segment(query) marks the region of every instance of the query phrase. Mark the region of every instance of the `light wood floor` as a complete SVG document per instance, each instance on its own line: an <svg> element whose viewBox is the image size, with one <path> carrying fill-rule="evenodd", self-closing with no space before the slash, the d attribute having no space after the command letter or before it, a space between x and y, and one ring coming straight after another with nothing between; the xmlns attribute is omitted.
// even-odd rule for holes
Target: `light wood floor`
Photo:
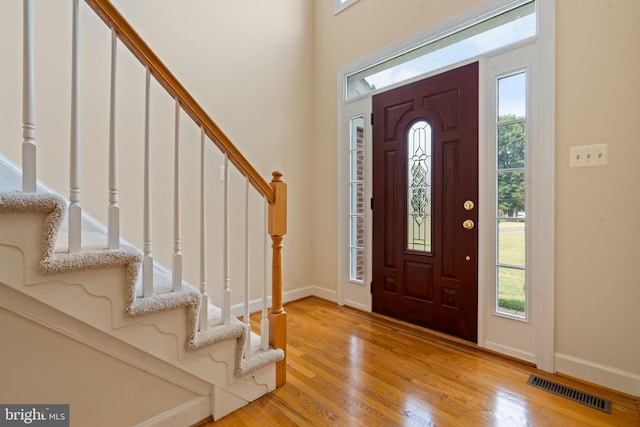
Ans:
<svg viewBox="0 0 640 427"><path fill-rule="evenodd" d="M287 384L218 421L200 425L211 426L514 426L640 426L638 399L584 384L565 377L552 376L526 365L470 347L395 321L365 313L312 297L287 304L288 328ZM533 373L613 401L611 415L537 389L526 384L528 376Z"/></svg>

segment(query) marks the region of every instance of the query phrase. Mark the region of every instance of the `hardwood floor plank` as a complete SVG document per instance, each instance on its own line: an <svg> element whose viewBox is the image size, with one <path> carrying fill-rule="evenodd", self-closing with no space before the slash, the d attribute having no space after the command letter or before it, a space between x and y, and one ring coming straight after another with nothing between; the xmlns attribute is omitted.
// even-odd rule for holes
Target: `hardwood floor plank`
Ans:
<svg viewBox="0 0 640 427"><path fill-rule="evenodd" d="M564 377L541 372L525 363L520 363L420 328L390 319L344 307L313 297L287 304L288 322L287 384L216 422L210 422L207 426L479 426L640 426L639 403L637 398ZM612 414L607 414L527 385L527 378L533 374L612 400ZM259 327L259 315L252 316L251 323L254 328Z"/></svg>

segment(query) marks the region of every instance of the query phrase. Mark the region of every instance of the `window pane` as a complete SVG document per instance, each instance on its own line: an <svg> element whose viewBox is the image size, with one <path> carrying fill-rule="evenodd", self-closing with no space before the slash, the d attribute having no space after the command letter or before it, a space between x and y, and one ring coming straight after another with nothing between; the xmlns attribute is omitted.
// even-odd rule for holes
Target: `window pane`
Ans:
<svg viewBox="0 0 640 427"><path fill-rule="evenodd" d="M350 280L362 282L364 279L364 218L360 216L351 216L351 223L350 250Z"/></svg>
<svg viewBox="0 0 640 427"><path fill-rule="evenodd" d="M535 2L532 1L509 11L476 24L412 50L399 56L347 77L347 100L355 97L426 73L482 54L532 36L536 35Z"/></svg>
<svg viewBox="0 0 640 427"><path fill-rule="evenodd" d="M525 267L525 225L524 221L498 221L498 264L514 266Z"/></svg>
<svg viewBox="0 0 640 427"><path fill-rule="evenodd" d="M364 180L364 121L363 117L357 117L352 119L351 118L350 135L350 178L352 182Z"/></svg>
<svg viewBox="0 0 640 427"><path fill-rule="evenodd" d="M364 182L356 182L351 184L351 193L352 195L351 199L350 214L364 214Z"/></svg>
<svg viewBox="0 0 640 427"><path fill-rule="evenodd" d="M364 149L364 119L361 115L360 117L351 118L350 141L350 149Z"/></svg>
<svg viewBox="0 0 640 427"><path fill-rule="evenodd" d="M498 173L498 199L497 207L498 209L497 216L501 218L525 218L525 175L524 171L510 171L508 172L502 172Z"/></svg>
<svg viewBox="0 0 640 427"><path fill-rule="evenodd" d="M523 168L525 165L525 122L517 122L515 123L498 125L498 151L497 155L498 169L506 169Z"/></svg>
<svg viewBox="0 0 640 427"><path fill-rule="evenodd" d="M505 267L498 267L497 312L515 315L515 316L524 317L526 308L525 299L525 276L526 278L525 270Z"/></svg>
<svg viewBox="0 0 640 427"><path fill-rule="evenodd" d="M408 172L407 210L408 214L407 225L407 250L431 251L431 175L432 131L431 126L425 121L419 121L412 126L407 134Z"/></svg>
<svg viewBox="0 0 640 427"><path fill-rule="evenodd" d="M364 216L351 216L351 223L350 246L355 247L364 247Z"/></svg>
<svg viewBox="0 0 640 427"><path fill-rule="evenodd" d="M361 248L351 248L350 253L350 280L361 282L365 281L364 280L364 250Z"/></svg>
<svg viewBox="0 0 640 427"><path fill-rule="evenodd" d="M350 158L350 178L351 182L353 182L358 181L359 173L358 166L357 168L358 162L358 152L354 150L352 150Z"/></svg>
<svg viewBox="0 0 640 427"><path fill-rule="evenodd" d="M498 118L499 122L510 121L518 119L522 119L526 117L526 72L521 73L498 79Z"/></svg>

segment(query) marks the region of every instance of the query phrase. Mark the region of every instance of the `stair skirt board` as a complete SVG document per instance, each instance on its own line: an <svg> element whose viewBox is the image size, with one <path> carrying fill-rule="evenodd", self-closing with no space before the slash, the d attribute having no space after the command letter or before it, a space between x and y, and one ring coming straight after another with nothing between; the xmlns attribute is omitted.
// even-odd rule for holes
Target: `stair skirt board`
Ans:
<svg viewBox="0 0 640 427"><path fill-rule="evenodd" d="M15 280L22 275L22 291L38 299L37 294L51 294L57 286L60 292L74 292L72 288L81 288L87 294L100 297L103 292L112 292L122 303L112 302L111 325L99 325L108 333L116 337L125 337L145 329L149 326L167 324L166 328L175 328L174 322L163 321L164 317L178 316L186 319L185 331L173 333L173 342L177 336L183 339L183 344L175 343L179 347L172 353L176 355L171 362L188 371L195 366L201 366L200 356L215 360L213 355L221 351L213 349L217 343L224 343L221 348L233 348L233 357L228 357L230 372L222 381L218 378L216 388L232 394L229 387L236 389L246 383L245 377L284 358L284 352L279 349L259 350L259 338L250 332L249 327L234 317L228 325L222 325L220 308L209 305L209 330L197 332L199 308L201 298L198 290L186 284L182 292L172 292L171 280L154 269L154 296L141 299L141 280L139 274L142 256L137 249L126 247L116 250L97 248L84 249L77 253L62 252L56 245L59 231L66 211L67 201L57 195L46 193L23 193L16 191L0 193L0 214L18 214L22 217L39 217L39 223L31 220L31 224L41 224L42 230L20 231L17 241L0 243L7 251L9 247L17 248L22 254L24 267L22 272L5 272ZM109 285L93 291L88 289L87 276L96 274L96 270L110 279L107 283L113 283L113 277L119 276L125 292L120 294ZM31 234L40 239L39 254L29 254L21 249L20 240ZM276 386L270 385L248 392L253 398L272 390ZM153 330L161 332L165 326L154 326ZM10 270L17 269L17 265L11 265ZM27 266L33 256L32 267ZM106 300L109 298L92 298L96 300ZM84 322L89 320L90 309ZM49 291L43 290L48 286L52 287ZM229 346L235 338L235 346ZM238 397L241 401L252 400ZM275 378L275 369L266 369L273 372ZM5 217L10 222L11 215ZM246 351L249 343L251 351Z"/></svg>

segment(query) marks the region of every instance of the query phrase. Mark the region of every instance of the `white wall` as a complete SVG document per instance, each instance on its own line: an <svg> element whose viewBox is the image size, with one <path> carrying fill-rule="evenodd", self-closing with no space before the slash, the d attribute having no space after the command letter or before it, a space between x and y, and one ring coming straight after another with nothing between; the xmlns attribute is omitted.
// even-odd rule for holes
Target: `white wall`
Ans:
<svg viewBox="0 0 640 427"><path fill-rule="evenodd" d="M635 162L640 156L640 144L636 124L639 116L640 74L640 2L629 0L585 2L577 0L559 0L557 5L556 210L556 352L584 360L583 364L597 364L635 374L635 395L640 395L640 311L637 307L640 296L640 281L636 269L639 254L640 229L635 225L640 205L640 170ZM609 167L569 170L569 146L595 143L609 143ZM558 370L568 365L566 358L561 358Z"/></svg>

